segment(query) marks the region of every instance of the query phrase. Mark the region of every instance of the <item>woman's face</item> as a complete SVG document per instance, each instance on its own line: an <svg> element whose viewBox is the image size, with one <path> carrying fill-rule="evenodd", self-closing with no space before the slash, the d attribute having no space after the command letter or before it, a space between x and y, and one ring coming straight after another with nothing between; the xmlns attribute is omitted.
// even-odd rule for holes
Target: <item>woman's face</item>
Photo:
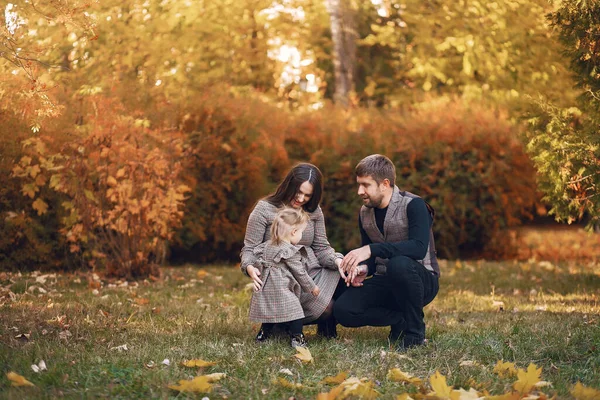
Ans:
<svg viewBox="0 0 600 400"><path fill-rule="evenodd" d="M295 196L292 200L290 205L294 208L300 208L308 202L311 198L313 194L313 186L310 182L306 181L301 184L298 191Z"/></svg>

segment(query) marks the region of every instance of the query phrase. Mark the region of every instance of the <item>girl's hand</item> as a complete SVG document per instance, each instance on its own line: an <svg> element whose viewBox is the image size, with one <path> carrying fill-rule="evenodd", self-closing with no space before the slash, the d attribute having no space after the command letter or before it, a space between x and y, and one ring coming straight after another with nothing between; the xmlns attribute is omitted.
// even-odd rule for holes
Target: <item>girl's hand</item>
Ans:
<svg viewBox="0 0 600 400"><path fill-rule="evenodd" d="M262 287L263 283L261 279L258 277L262 274L261 273L258 269L251 265L248 265L246 269L247 272L253 281L253 286L255 291L259 291Z"/></svg>
<svg viewBox="0 0 600 400"><path fill-rule="evenodd" d="M316 287L310 292L314 295L313 296L317 297L320 293L320 290L318 286L314 286Z"/></svg>

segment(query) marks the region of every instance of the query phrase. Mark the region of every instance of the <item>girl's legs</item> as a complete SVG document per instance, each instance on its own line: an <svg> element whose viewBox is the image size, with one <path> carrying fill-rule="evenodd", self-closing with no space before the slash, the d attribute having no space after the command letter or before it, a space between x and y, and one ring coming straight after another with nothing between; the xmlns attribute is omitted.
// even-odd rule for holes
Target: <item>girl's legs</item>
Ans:
<svg viewBox="0 0 600 400"><path fill-rule="evenodd" d="M333 315L333 308L335 300L343 293L346 288L345 282L341 278L337 286L332 299L324 311L319 318L315 321L317 324L317 335L327 338L337 338L337 331L336 327L337 323Z"/></svg>
<svg viewBox="0 0 600 400"><path fill-rule="evenodd" d="M276 324L272 323L263 323L255 339L257 341L256 342L260 343L264 342L270 338L272 334L273 330L273 329Z"/></svg>
<svg viewBox="0 0 600 400"><path fill-rule="evenodd" d="M306 347L307 343L302 332L303 326L302 319L298 319L289 322L289 328L291 344L292 347Z"/></svg>

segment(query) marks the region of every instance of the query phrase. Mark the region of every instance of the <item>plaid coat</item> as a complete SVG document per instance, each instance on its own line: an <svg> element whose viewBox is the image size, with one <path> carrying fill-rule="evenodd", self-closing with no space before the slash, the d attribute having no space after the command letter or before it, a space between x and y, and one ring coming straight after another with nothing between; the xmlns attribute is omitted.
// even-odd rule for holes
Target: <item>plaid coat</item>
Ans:
<svg viewBox="0 0 600 400"><path fill-rule="evenodd" d="M275 245L268 242L255 247L254 253L259 256L257 266L261 272L261 277L263 284L261 290L253 293L250 306L249 316L252 321L264 323L275 323L286 322L305 318L300 299L301 291L310 292L315 288L315 284L304 268L301 254L302 246L295 246L284 242L279 245Z"/></svg>
<svg viewBox="0 0 600 400"><path fill-rule="evenodd" d="M306 252L303 258L303 263L308 273L320 290L319 296L315 297L311 294L303 290L300 296L300 300L307 322L314 320L322 314L332 298L340 278L335 262L336 258L343 258L342 253L336 253L328 241L325 228L324 217L321 209L319 206L315 211L309 214L309 220L301 240L298 245L303 246ZM241 253L241 269L247 276L246 269L249 264L256 267L257 255L253 252L257 246L270 239L270 227L279 208L264 200L260 200L250 215L247 226L243 247Z"/></svg>

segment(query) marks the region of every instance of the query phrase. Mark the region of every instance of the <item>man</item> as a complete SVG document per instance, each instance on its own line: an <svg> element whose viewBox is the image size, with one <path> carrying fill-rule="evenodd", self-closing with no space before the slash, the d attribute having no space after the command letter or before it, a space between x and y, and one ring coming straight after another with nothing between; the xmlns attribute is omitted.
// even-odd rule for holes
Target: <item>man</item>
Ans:
<svg viewBox="0 0 600 400"><path fill-rule="evenodd" d="M346 274L346 284L351 285L334 304L334 316L341 325L348 327L373 326L391 326L389 338L399 350L423 344L425 337L425 328L423 308L436 297L439 287L438 279L440 272L436 256L432 228L434 210L424 201L412 193L400 191L395 184L395 168L390 159L382 155L374 154L363 159L355 168L358 186L358 193L364 204L359 211L359 226L363 246L351 251L345 256L340 267Z"/></svg>

